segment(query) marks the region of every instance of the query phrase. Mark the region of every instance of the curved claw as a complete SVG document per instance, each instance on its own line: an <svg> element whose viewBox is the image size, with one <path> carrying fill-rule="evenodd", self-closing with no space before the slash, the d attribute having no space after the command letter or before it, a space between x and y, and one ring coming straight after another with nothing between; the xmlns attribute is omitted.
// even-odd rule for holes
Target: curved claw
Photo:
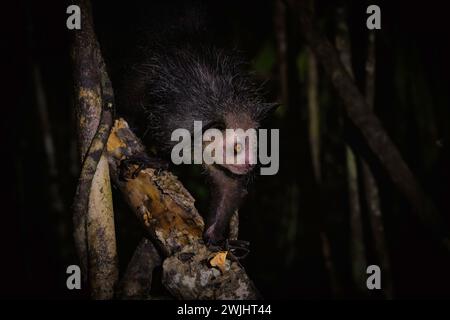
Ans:
<svg viewBox="0 0 450 320"><path fill-rule="evenodd" d="M207 245L210 250L214 252L221 251L229 251L236 259L240 260L246 258L250 252L249 245L250 247L250 242L243 240L231 240L227 239L220 243L214 243L208 242Z"/></svg>
<svg viewBox="0 0 450 320"><path fill-rule="evenodd" d="M241 240L228 240L227 238L226 243L226 249L230 251L238 260L245 259L243 258L247 257L250 252L249 245L250 247L250 243L249 241Z"/></svg>

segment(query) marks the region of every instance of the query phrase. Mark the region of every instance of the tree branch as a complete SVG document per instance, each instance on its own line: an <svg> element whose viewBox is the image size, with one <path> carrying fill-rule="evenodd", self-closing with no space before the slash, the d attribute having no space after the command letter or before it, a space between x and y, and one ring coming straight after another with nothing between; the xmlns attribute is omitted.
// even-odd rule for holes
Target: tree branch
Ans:
<svg viewBox="0 0 450 320"><path fill-rule="evenodd" d="M137 168L128 168L130 175L130 179L123 180L120 176L127 173L121 165L121 160L128 157L145 152L145 148L131 130L123 119L118 119L115 123L107 144L108 157L111 175L115 184L121 191L125 199L140 221L165 259L163 263L163 285L178 299L256 299L259 295L254 285L238 262L229 252L211 252L204 244L202 238L204 223L194 206L195 201L174 175L167 171L160 171L150 168L140 171L136 178L131 178L131 174Z"/></svg>
<svg viewBox="0 0 450 320"><path fill-rule="evenodd" d="M363 292L367 290L365 282L367 261L364 241L364 237L361 207L360 202L360 190L358 182L359 173L357 163L358 158L347 143L345 147L346 151L347 178L350 214L350 230L351 234L350 249L352 269L353 281L356 287ZM351 46L348 28L346 22L345 9L340 7L337 11L337 25L336 46L341 62L350 76L354 80L352 61Z"/></svg>

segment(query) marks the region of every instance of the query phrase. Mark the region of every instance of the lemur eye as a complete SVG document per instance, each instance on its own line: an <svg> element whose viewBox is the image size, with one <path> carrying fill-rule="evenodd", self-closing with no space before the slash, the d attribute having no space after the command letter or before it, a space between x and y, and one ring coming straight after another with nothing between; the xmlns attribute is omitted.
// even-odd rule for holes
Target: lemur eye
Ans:
<svg viewBox="0 0 450 320"><path fill-rule="evenodd" d="M243 148L242 144L240 143L236 143L234 147L235 154L236 152L237 154L241 152Z"/></svg>

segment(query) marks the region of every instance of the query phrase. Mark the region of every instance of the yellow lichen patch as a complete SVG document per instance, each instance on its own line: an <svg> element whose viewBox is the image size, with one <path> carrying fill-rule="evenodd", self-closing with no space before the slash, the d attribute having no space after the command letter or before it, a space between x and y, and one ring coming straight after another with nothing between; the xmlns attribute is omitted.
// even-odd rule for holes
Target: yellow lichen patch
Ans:
<svg viewBox="0 0 450 320"><path fill-rule="evenodd" d="M80 126L84 126L86 123L86 117L83 115L81 115L79 119Z"/></svg>
<svg viewBox="0 0 450 320"><path fill-rule="evenodd" d="M223 274L226 270L226 257L228 252L226 251L221 251L215 254L215 255L209 262L212 267L215 267L219 269Z"/></svg>
<svg viewBox="0 0 450 320"><path fill-rule="evenodd" d="M127 127L125 122L121 120L116 120L113 128L109 137L107 144L107 151L110 153L114 153L114 151L116 151L120 148L126 148L126 146L124 142L117 135L117 131L123 128Z"/></svg>
<svg viewBox="0 0 450 320"><path fill-rule="evenodd" d="M79 91L79 97L90 101L94 101L98 100L99 103L100 101L100 94L96 90L84 88L82 86Z"/></svg>
<svg viewBox="0 0 450 320"><path fill-rule="evenodd" d="M131 204L139 204L146 207L145 208L141 207L139 211L142 220L146 225L150 225L150 220L154 220L159 229L164 232L164 236L168 236L169 228L165 222L164 216L167 210L160 198L160 193L154 184L149 181L148 177L141 171L136 179L131 179L126 182L126 190L129 190L127 195Z"/></svg>

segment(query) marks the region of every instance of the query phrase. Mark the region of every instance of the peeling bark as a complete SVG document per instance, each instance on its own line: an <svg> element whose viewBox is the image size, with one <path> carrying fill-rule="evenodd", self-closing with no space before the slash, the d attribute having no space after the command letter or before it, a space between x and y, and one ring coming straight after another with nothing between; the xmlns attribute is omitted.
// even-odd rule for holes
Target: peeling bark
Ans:
<svg viewBox="0 0 450 320"><path fill-rule="evenodd" d="M185 246L182 251L178 252L165 260L163 264L163 282L166 288L175 296L182 299L202 299L239 300L256 299L260 298L259 294L239 263L235 260L226 259L223 268L210 267L212 266L207 262L216 255L212 253L203 244L195 243L191 245Z"/></svg>

